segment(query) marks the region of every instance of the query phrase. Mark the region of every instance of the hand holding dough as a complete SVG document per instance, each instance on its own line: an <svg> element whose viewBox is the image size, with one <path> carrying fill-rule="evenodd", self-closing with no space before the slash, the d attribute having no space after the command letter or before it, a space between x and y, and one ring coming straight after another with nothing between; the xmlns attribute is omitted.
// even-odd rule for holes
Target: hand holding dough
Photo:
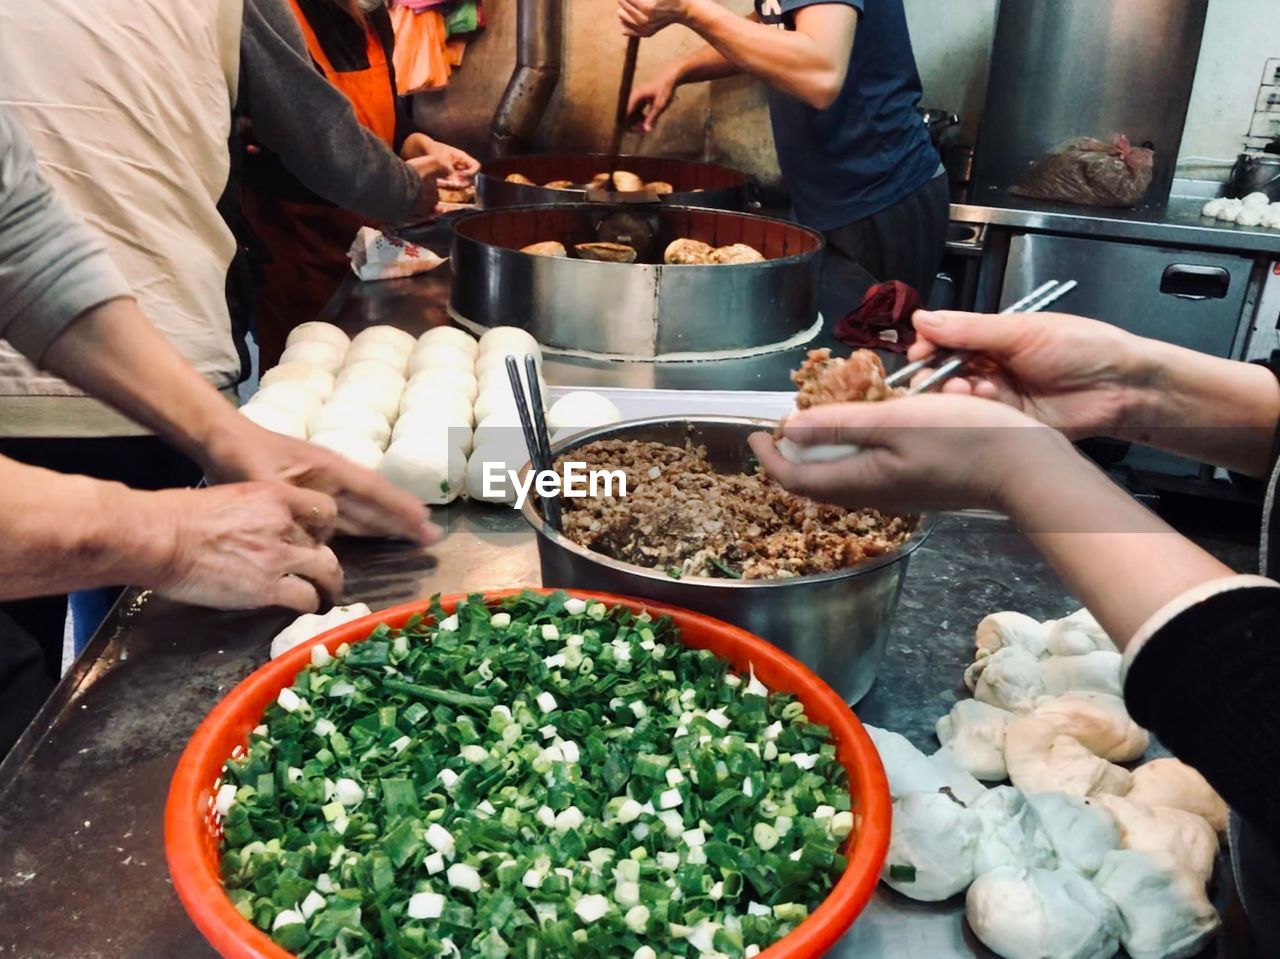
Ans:
<svg viewBox="0 0 1280 959"><path fill-rule="evenodd" d="M1150 806L1163 806L1179 809L1203 817L1216 832L1222 833L1226 831L1229 809L1225 802L1198 771L1175 758L1163 758L1151 761L1137 768L1133 774L1132 787L1127 795L1130 800Z"/></svg>
<svg viewBox="0 0 1280 959"><path fill-rule="evenodd" d="M1219 916L1207 898L1203 887L1194 878L1165 858L1131 850L1109 852L1094 880L1096 887L1117 906L1124 923L1121 940L1131 959L1187 959L1198 954L1220 925Z"/></svg>
<svg viewBox="0 0 1280 959"><path fill-rule="evenodd" d="M1005 865L980 876L970 888L966 898L966 917L978 940L1004 959L1111 959L1118 950L1122 924L1117 907L1082 876L1069 870L1023 869Z"/></svg>
<svg viewBox="0 0 1280 959"><path fill-rule="evenodd" d="M1081 691L1038 699L1030 715L1050 722L1059 733L1075 738L1096 755L1113 762L1127 762L1137 759L1146 751L1150 740L1149 734L1135 723L1129 715L1121 698L1104 693Z"/></svg>
<svg viewBox="0 0 1280 959"><path fill-rule="evenodd" d="M1015 719L1007 728L1005 756L1011 783L1027 793L1058 792L1076 796L1090 796L1106 794L1121 795L1128 791L1132 775L1126 770L1095 755L1073 737L1060 734L1049 721L1028 716Z"/></svg>
<svg viewBox="0 0 1280 959"><path fill-rule="evenodd" d="M942 901L964 891L975 878L974 858L979 839L979 822L974 812L950 796L939 792L908 792L893 802L893 828L888 852L881 879L893 889L915 900L929 902Z"/></svg>

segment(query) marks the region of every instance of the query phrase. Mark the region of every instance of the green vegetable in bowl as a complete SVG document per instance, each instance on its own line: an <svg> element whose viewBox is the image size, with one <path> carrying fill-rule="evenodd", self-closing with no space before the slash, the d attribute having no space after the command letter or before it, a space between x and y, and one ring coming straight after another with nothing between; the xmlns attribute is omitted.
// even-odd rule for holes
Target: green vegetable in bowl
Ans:
<svg viewBox="0 0 1280 959"><path fill-rule="evenodd" d="M846 863L840 850L853 825L846 777L826 728L808 722L800 702L732 673L716 655L683 647L670 621L559 595L521 594L490 608L476 595L448 615L436 603L429 620L415 619L402 631L379 626L367 640L329 654L321 647L252 733L247 750L228 762L216 804L223 817L222 873L228 895L240 913L303 959L370 959L447 956L526 959L568 956L655 959L656 954L685 957L752 956L791 930L828 894Z"/></svg>

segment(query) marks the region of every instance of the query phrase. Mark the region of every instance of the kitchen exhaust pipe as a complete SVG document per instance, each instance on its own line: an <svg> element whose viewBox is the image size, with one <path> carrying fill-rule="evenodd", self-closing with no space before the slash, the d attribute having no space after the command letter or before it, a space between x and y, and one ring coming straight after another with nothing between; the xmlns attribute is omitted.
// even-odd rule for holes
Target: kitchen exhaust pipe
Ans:
<svg viewBox="0 0 1280 959"><path fill-rule="evenodd" d="M517 50L516 67L491 122L491 142L494 155L500 157L529 152L535 135L559 81L563 50L563 0L519 0L517 14Z"/></svg>

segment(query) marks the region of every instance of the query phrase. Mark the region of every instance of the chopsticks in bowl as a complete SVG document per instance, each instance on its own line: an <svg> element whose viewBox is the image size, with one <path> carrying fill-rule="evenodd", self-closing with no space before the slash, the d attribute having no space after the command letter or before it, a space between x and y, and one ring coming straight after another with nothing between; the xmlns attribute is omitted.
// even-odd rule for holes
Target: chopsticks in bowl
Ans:
<svg viewBox="0 0 1280 959"><path fill-rule="evenodd" d="M515 355L508 355L505 360L507 373L513 392L532 468L539 474L552 471L551 443L543 410L543 404L536 362L533 354L526 354L525 359L525 370L528 386L528 394L521 380ZM546 497L541 499L545 519L554 531L559 532L561 528L561 515L558 497Z"/></svg>

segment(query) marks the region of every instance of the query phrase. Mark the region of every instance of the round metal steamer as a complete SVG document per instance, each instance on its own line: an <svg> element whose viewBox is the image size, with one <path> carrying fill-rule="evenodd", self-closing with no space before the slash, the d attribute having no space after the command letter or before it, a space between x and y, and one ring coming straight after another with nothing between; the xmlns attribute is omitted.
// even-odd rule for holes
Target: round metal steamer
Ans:
<svg viewBox="0 0 1280 959"><path fill-rule="evenodd" d="M598 154L516 156L493 161L483 167L476 180L477 203L485 209L515 206L552 205L580 202L585 199L585 189L549 189L543 186L507 182L505 177L518 173L540 184L556 181L568 181L586 186L598 173L607 172L608 157ZM660 198L666 203L735 211L746 210L749 196L748 178L740 172L718 165L683 160L636 156L619 157L617 169L634 173L646 182L664 182L673 185L675 192Z"/></svg>
<svg viewBox="0 0 1280 959"><path fill-rule="evenodd" d="M813 670L848 703L856 703L868 692L874 682L886 648L892 619L912 554L933 530L933 519L923 517L917 535L893 553L846 570L791 579L749 580L698 578L673 579L665 571L637 566L595 553L550 529L544 522L533 496L523 506L523 514L537 534L543 586L619 592L688 608L734 624L769 641ZM751 433L773 429L774 422L742 417L693 417L684 419L638 420L582 433L555 447L555 456L571 455L574 450L599 439L655 442L682 447L689 441L705 447L713 469L723 474L748 472L753 456L746 439ZM604 465L584 461L588 470Z"/></svg>
<svg viewBox="0 0 1280 959"><path fill-rule="evenodd" d="M476 213L454 224L452 312L480 326L520 325L549 347L642 359L677 353L719 353L762 348L785 341L813 328L822 235L785 221L746 214L655 204L583 204L553 207L524 207ZM663 265L665 246L679 238L697 239L717 247L743 242L764 254L766 262L728 265ZM605 238L625 241L629 237L641 252L636 263L626 264L524 254L520 249L537 242L558 240L568 247Z"/></svg>

